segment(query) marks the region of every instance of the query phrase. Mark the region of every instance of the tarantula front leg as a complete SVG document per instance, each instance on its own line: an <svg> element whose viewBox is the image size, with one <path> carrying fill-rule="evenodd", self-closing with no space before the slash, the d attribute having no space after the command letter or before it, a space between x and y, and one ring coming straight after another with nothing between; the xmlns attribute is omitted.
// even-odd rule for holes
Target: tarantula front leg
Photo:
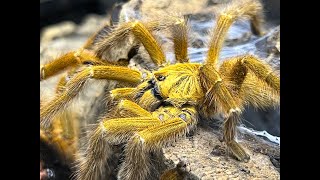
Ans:
<svg viewBox="0 0 320 180"><path fill-rule="evenodd" d="M50 124L52 118L75 97L76 97L78 93L82 90L84 85L88 79L98 79L115 80L134 84L138 84L141 80L141 76L140 72L123 67L111 66L89 66L80 72L74 75L71 80L68 81L63 92L56 95L53 100L47 103L40 108L40 123L46 127Z"/></svg>
<svg viewBox="0 0 320 180"><path fill-rule="evenodd" d="M105 119L101 121L95 130L90 133L89 139L88 143L87 148L84 154L78 161L76 166L77 170L75 176L77 180L84 180L101 179L104 173L105 164L110 156L112 151L111 149L111 145L118 144L128 141L135 133L142 130L162 122L158 119L150 116L146 117L119 118L111 119Z"/></svg>
<svg viewBox="0 0 320 180"><path fill-rule="evenodd" d="M149 158L149 153L154 152L159 150L166 144L171 141L175 140L180 136L182 136L186 134L190 127L192 127L196 122L195 110L191 106L191 108L178 109L171 107L163 110L153 114L163 120L162 122L154 125L138 132L133 135L128 142L125 151L125 159L121 166L118 174L118 178L122 180L144 180L150 173L151 165L151 161ZM171 111L172 115L175 115L175 118L171 118L165 115L167 111Z"/></svg>
<svg viewBox="0 0 320 180"><path fill-rule="evenodd" d="M110 95L112 99L116 101L118 100L125 99L133 101L138 97L136 96L142 96L145 91L151 88L151 86L150 82L151 76L150 72L143 72L142 74L144 81L145 82L140 83L137 87L133 88L117 88L110 91Z"/></svg>
<svg viewBox="0 0 320 180"><path fill-rule="evenodd" d="M134 102L130 100L123 99L119 101L116 106L112 108L108 114L107 113L106 118L112 118L116 117L119 118L138 117L152 117L152 114L148 111L144 109L140 106ZM118 88L121 89L123 88Z"/></svg>

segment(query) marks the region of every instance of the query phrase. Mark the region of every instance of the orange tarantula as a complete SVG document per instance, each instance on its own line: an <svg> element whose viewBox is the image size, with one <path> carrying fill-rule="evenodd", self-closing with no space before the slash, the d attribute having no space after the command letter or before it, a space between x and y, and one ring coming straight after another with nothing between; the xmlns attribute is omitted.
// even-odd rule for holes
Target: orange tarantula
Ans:
<svg viewBox="0 0 320 180"><path fill-rule="evenodd" d="M199 119L207 120L218 114L224 117L223 131L224 141L232 154L240 161L248 161L250 158L245 151L236 140L236 127L239 121L239 117L246 104L251 104L260 108L279 104L280 86L279 78L268 65L264 63L255 56L246 54L227 59L220 64L218 62L221 49L226 35L233 22L240 18L250 18L254 34L261 34L262 8L260 2L253 0L237 0L225 5L217 10L216 25L211 37L206 58L203 64L190 62L187 51L187 38L188 24L183 19L166 26L171 32L174 44L175 64L169 64L161 47L154 37L153 32L163 27L158 22L144 23L138 21L122 23L107 36L97 40L95 35L90 39L83 48L76 52L70 52L48 64L40 66L40 80L45 79L71 66L78 70L72 74L71 79L63 83L63 90L50 102L41 107L40 114L40 123L44 128L51 124L53 117L61 111L83 88L88 79L97 79L114 80L127 83L129 87L112 89L111 96L115 102L118 102L90 134L86 151L77 161L75 178L80 179L99 179L105 171L107 161L110 155L112 145L126 143L124 152L125 157L118 173L118 179L141 180L146 179L151 169L151 161L148 154L157 151L169 142L175 140L195 127ZM158 70L142 72L125 67L126 63L121 64L105 60L106 55L114 44L128 36L132 37L137 44L142 44L150 56L153 62L158 66ZM86 64L81 69L77 68L82 64Z"/></svg>

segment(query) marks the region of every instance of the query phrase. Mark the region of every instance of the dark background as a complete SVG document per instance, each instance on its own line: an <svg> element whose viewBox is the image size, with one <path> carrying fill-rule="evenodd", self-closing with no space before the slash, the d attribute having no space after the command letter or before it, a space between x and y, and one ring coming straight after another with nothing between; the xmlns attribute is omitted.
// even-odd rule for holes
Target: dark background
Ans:
<svg viewBox="0 0 320 180"><path fill-rule="evenodd" d="M57 23L61 21L70 20L76 22L74 23L79 23L84 16L89 13L100 14L105 14L112 9L112 6L116 3L126 2L130 0L40 0L40 30L45 26ZM262 0L265 6L265 12L267 20L272 22L276 24L280 24L280 0ZM215 1L213 0L207 0L210 1Z"/></svg>
<svg viewBox="0 0 320 180"><path fill-rule="evenodd" d="M45 26L67 20L74 21L75 23L79 23L83 17L87 14L92 13L101 15L106 13L111 10L112 6L117 3L125 2L129 0L40 0L40 31Z"/></svg>

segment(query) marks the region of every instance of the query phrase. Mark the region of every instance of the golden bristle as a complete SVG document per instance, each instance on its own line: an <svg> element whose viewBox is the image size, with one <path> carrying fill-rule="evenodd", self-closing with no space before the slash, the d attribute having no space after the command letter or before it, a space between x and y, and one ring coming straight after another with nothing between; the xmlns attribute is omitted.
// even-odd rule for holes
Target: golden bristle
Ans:
<svg viewBox="0 0 320 180"><path fill-rule="evenodd" d="M174 45L174 50L176 61L182 63L189 62L188 53L188 27L187 20L181 19L179 19L181 20L175 23L174 24L171 29Z"/></svg>
<svg viewBox="0 0 320 180"><path fill-rule="evenodd" d="M164 53L161 48L159 44L153 36L151 32L140 22L137 21L132 23L132 32L139 41L140 42L143 44L148 53L155 64L160 65L164 64L166 61L166 59Z"/></svg>
<svg viewBox="0 0 320 180"><path fill-rule="evenodd" d="M70 67L74 67L78 65L79 65L80 62L78 60L74 55L75 52L71 51L63 55L56 59L55 59L48 63L40 67L40 80L46 79Z"/></svg>
<svg viewBox="0 0 320 180"><path fill-rule="evenodd" d="M135 88L117 88L110 91L110 96L111 96L113 100L119 100L124 99L133 100L135 90L137 89Z"/></svg>

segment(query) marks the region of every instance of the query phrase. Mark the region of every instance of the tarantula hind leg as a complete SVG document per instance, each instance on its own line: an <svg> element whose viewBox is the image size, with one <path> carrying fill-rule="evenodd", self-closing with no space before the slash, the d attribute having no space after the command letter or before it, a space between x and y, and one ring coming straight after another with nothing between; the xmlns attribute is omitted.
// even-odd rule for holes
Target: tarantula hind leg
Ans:
<svg viewBox="0 0 320 180"><path fill-rule="evenodd" d="M79 49L81 50L75 51L71 51L53 60L46 64L42 65L40 65L40 81L47 79L71 67L77 67L82 64L85 64L89 62L92 64L97 65L107 65L108 63L102 61L92 54L85 50Z"/></svg>
<svg viewBox="0 0 320 180"><path fill-rule="evenodd" d="M272 68L265 64L256 57L251 55L246 55L242 57L241 62L245 67L249 69L259 78L264 81L278 93L280 93L280 81L279 77L275 74L274 75Z"/></svg>
<svg viewBox="0 0 320 180"><path fill-rule="evenodd" d="M224 137L224 141L226 142L228 150L231 151L232 155L233 155L240 161L248 162L250 159L250 157L240 145L239 143L235 141L236 132L236 128L237 124L239 121L240 111L235 110L234 112L233 110L224 122L224 127L223 131Z"/></svg>

